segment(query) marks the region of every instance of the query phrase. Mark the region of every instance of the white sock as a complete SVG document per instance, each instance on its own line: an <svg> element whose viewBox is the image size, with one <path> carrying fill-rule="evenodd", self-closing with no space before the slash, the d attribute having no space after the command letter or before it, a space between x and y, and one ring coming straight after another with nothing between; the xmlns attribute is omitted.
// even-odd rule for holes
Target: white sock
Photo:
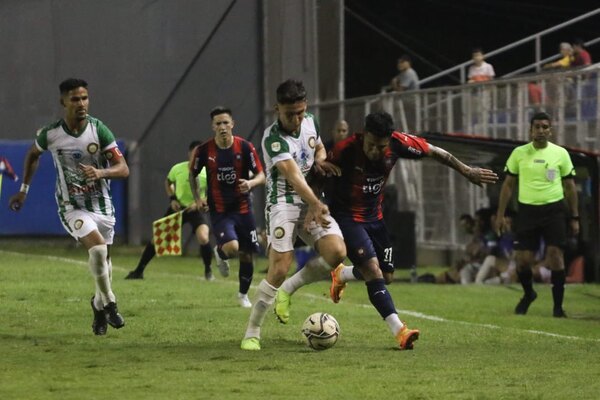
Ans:
<svg viewBox="0 0 600 400"><path fill-rule="evenodd" d="M284 281L281 287L286 293L292 294L301 287L307 284L327 278L331 270L331 268L322 257L317 257L312 259L300 270Z"/></svg>
<svg viewBox="0 0 600 400"><path fill-rule="evenodd" d="M113 273L112 259L109 257L107 260L108 269L109 279L112 284L112 271Z"/></svg>
<svg viewBox="0 0 600 400"><path fill-rule="evenodd" d="M96 290L100 295L104 306L105 305L111 302L115 302L116 298L113 292L112 292L107 261L107 245L97 245L92 247L88 250L89 256L89 262L90 270L95 279L96 285Z"/></svg>
<svg viewBox="0 0 600 400"><path fill-rule="evenodd" d="M399 318L398 314L394 313L386 317L385 320L388 325L389 329L395 337L401 329L404 325L400 319Z"/></svg>
<svg viewBox="0 0 600 400"><path fill-rule="evenodd" d="M251 312L246 332L244 338L260 338L260 330L265 318L267 312L274 302L278 289L271 285L264 279L258 285L256 297Z"/></svg>
<svg viewBox="0 0 600 400"><path fill-rule="evenodd" d="M339 279L340 278L342 282L354 281L358 280L357 279L352 272L354 267L355 266L350 265L348 266L344 266L344 267L339 275Z"/></svg>

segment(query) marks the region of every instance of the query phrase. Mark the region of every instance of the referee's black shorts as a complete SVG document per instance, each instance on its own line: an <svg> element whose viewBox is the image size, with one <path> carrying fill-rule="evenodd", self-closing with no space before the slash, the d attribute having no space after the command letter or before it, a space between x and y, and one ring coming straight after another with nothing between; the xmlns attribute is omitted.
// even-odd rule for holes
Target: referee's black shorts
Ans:
<svg viewBox="0 0 600 400"><path fill-rule="evenodd" d="M196 210L193 211L184 211L182 215L182 224L189 223L192 227L192 231L195 232L197 228L201 225L209 225L206 217L206 213ZM169 207L163 217L170 215L175 213L176 211Z"/></svg>
<svg viewBox="0 0 600 400"><path fill-rule="evenodd" d="M516 250L524 250L537 251L540 246L540 240L542 237L546 246L554 246L564 249L567 242L567 211L563 200L556 202L543 205L531 205L519 203L517 216L515 222L515 240L514 244Z"/></svg>

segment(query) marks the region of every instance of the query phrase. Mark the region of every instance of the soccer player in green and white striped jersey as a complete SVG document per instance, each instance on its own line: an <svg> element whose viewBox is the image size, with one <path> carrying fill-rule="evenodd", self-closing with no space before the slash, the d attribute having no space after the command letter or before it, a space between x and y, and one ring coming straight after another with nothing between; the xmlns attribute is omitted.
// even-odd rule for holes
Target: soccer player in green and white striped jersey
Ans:
<svg viewBox="0 0 600 400"><path fill-rule="evenodd" d="M241 348L245 350L260 350L260 332L267 310L276 302L276 315L283 324L289 321L289 293L281 286L293 261L295 237L300 236L304 242L315 247L320 256L312 260L298 273L294 275L299 286L305 281L312 282L315 275L326 277L330 269L337 267L346 256L346 249L340 229L327 208L307 184L306 177L312 170L319 174L339 175L339 168L326 161L326 152L320 137L318 125L312 115L307 112L306 90L301 82L290 79L280 84L277 90L277 110L278 120L265 130L262 142L263 156L265 160L267 179L267 200L266 210L269 266L266 279L260 282Z"/></svg>
<svg viewBox="0 0 600 400"><path fill-rule="evenodd" d="M61 96L60 102L64 109L64 117L38 131L36 139L25 157L23 183L19 192L10 198L10 208L18 212L24 204L31 182L39 163L39 158L46 149L52 154L57 176L55 195L60 219L66 231L88 249L90 270L95 280L96 292L91 302L94 315L92 327L94 334L101 335L106 334L108 324L117 329L123 327L125 323L117 308L116 299L111 286L112 267L109 250L113 241L115 218L110 189L109 179L126 178L129 174L128 166L115 141L114 136L107 126L97 119L88 115L89 99L86 80L70 78L62 82L59 86Z"/></svg>

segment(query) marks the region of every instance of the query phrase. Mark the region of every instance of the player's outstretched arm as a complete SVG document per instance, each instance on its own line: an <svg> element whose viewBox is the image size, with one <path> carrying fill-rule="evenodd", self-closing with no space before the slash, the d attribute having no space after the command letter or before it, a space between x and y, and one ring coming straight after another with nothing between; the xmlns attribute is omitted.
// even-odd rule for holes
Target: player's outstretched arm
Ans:
<svg viewBox="0 0 600 400"><path fill-rule="evenodd" d="M23 182L20 191L14 195L9 200L9 208L14 211L19 211L24 203L28 192L30 183L39 165L39 159L42 153L37 147L35 142L30 148L25 157L24 165Z"/></svg>
<svg viewBox="0 0 600 400"><path fill-rule="evenodd" d="M484 184L493 184L497 182L498 178L497 174L491 170L475 167L470 167L459 160L453 155L447 151L439 147L429 144L430 148L429 155L437 161L457 171L472 183L481 186Z"/></svg>

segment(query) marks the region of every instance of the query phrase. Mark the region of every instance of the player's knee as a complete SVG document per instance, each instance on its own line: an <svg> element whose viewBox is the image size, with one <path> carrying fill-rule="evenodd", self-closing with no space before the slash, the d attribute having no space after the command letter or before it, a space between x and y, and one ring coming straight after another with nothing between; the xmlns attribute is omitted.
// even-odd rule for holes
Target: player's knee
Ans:
<svg viewBox="0 0 600 400"><path fill-rule="evenodd" d="M239 251L239 244L237 240L233 240L226 243L222 246L222 250L226 255L229 259L230 258L237 256Z"/></svg>
<svg viewBox="0 0 600 400"><path fill-rule="evenodd" d="M88 250L89 256L89 261L91 272L96 276L100 276L106 273L106 263L108 252L107 245L97 245L92 247Z"/></svg>
<svg viewBox="0 0 600 400"><path fill-rule="evenodd" d="M326 261L330 266L334 267L343 262L346 257L346 248L344 243L341 239L339 240L331 240L325 247L325 251L322 252L321 255Z"/></svg>
<svg viewBox="0 0 600 400"><path fill-rule="evenodd" d="M252 253L249 253L240 251L239 254L239 261L242 262L246 262L246 263L254 261L253 260L253 258Z"/></svg>

